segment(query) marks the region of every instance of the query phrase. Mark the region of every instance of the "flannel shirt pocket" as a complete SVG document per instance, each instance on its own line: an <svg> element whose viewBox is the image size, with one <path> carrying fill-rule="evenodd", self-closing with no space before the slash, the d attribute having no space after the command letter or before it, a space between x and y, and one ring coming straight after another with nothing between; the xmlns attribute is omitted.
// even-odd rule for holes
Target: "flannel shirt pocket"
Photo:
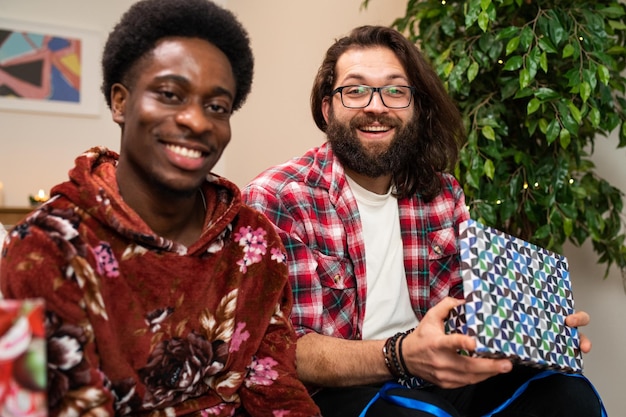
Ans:
<svg viewBox="0 0 626 417"><path fill-rule="evenodd" d="M454 227L433 231L428 234L428 255L430 261L443 259L459 253L456 233Z"/></svg>
<svg viewBox="0 0 626 417"><path fill-rule="evenodd" d="M348 259L323 254L319 252L316 255L318 265L317 270L323 287L335 290L348 290L356 288L356 278L355 278L352 264Z"/></svg>
<svg viewBox="0 0 626 417"><path fill-rule="evenodd" d="M320 280L324 309L323 316L323 334L346 338L354 337L356 318L358 314L357 297L357 287L352 264L349 260L317 253L316 255L318 264L317 269Z"/></svg>
<svg viewBox="0 0 626 417"><path fill-rule="evenodd" d="M442 276L447 276L448 273L457 269L459 264L459 247L455 228L451 227L435 231L429 233L428 247L429 267L430 283L431 291L435 291L432 295L436 300L440 300L443 295L447 294L447 290L439 286L443 284L440 280Z"/></svg>

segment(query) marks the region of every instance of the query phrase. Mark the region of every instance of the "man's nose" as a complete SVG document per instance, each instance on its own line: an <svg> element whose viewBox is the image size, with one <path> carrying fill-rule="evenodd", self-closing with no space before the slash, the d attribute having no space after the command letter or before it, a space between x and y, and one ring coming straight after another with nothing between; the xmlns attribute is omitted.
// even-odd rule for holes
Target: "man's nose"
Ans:
<svg viewBox="0 0 626 417"><path fill-rule="evenodd" d="M200 103L194 102L190 102L182 109L177 113L176 122L187 127L193 132L198 134L213 129L213 122L206 112L204 106Z"/></svg>
<svg viewBox="0 0 626 417"><path fill-rule="evenodd" d="M383 101L382 94L383 93L379 90L374 91L371 99L369 103L365 108L365 111L381 113L383 112L387 112L388 110Z"/></svg>

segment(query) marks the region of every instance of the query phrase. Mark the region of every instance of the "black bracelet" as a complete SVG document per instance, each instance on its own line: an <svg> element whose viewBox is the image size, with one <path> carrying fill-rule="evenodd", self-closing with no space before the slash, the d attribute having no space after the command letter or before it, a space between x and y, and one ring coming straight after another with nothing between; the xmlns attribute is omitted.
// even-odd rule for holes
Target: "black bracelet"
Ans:
<svg viewBox="0 0 626 417"><path fill-rule="evenodd" d="M383 348L383 357L386 365L392 375L399 380L408 380L414 376L408 371L402 351L402 344L406 336L414 330L412 329L405 332L400 332L387 339Z"/></svg>
<svg viewBox="0 0 626 417"><path fill-rule="evenodd" d="M410 332L405 332L407 333L403 333L398 342L398 356L400 361L401 367L401 369L405 376L405 379L410 377L412 376L408 369L404 360L404 357L402 351L402 346L403 342L406 337Z"/></svg>
<svg viewBox="0 0 626 417"><path fill-rule="evenodd" d="M383 348L383 356L387 367L392 375L396 378L402 378L402 374L396 353L396 346L398 338L402 335L402 333L398 333L393 336L387 339Z"/></svg>
<svg viewBox="0 0 626 417"><path fill-rule="evenodd" d="M403 378L403 373L401 368L400 365L397 354L397 341L402 334L398 333L393 337L391 347L391 355L393 367L396 369L396 375L393 375L399 378Z"/></svg>

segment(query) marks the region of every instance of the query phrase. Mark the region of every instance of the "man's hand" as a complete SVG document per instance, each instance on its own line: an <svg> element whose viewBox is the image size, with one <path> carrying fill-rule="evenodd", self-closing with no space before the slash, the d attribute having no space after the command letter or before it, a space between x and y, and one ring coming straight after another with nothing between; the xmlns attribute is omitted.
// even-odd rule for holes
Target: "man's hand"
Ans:
<svg viewBox="0 0 626 417"><path fill-rule="evenodd" d="M586 326L590 321L590 317L587 313L583 311L579 311L567 316L565 322L567 326L574 327L579 327ZM579 332L580 338L580 348L583 353L587 353L591 351L592 345L591 341L583 334Z"/></svg>
<svg viewBox="0 0 626 417"><path fill-rule="evenodd" d="M512 363L507 359L494 359L470 357L459 354L458 350L465 350L471 352L476 348L476 342L472 337L460 334L445 334L444 323L451 309L463 303L463 301L448 297L429 310L414 331L405 338L402 346L404 359L410 373L437 385L443 388L456 388L470 384L474 384L498 374L509 372L512 368Z"/></svg>

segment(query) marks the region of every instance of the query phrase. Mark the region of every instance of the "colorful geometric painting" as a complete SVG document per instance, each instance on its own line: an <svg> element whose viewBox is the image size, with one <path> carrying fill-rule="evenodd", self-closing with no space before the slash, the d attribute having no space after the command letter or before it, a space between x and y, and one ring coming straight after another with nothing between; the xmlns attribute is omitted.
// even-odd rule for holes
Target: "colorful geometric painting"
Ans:
<svg viewBox="0 0 626 417"><path fill-rule="evenodd" d="M582 371L582 360L578 330L565 325L565 317L574 312L573 297L567 259L560 255L472 220L460 224L459 236L462 274L464 287L465 304L453 309L447 322L448 332L468 334L477 341L476 356L496 358L508 358L517 363L569 373Z"/></svg>
<svg viewBox="0 0 626 417"><path fill-rule="evenodd" d="M49 34L18 31L0 27L0 96L21 98L79 103L81 99L81 40L77 38L61 37Z"/></svg>

